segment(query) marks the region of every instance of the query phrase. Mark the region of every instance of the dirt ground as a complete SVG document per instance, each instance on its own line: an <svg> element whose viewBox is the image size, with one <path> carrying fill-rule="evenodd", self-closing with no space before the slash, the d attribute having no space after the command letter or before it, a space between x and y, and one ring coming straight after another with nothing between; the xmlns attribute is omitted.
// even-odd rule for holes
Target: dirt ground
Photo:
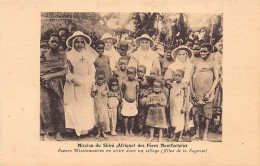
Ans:
<svg viewBox="0 0 260 166"><path fill-rule="evenodd" d="M143 136L145 135L140 136L137 134L136 134L133 136L126 136L122 133L119 133L115 136L107 135L107 137L106 139L102 137L101 137L97 139L92 136L88 135L84 135L79 138L74 133L70 133L70 134L63 135L65 141L78 141L97 142L148 142L147 140L147 136L149 135ZM222 133L218 131L215 131L209 130L208 135L208 141L211 142L222 142ZM199 139L193 139L188 135L192 135L191 131L186 134L184 133L182 142L203 141ZM174 142L173 140L168 138L166 134L164 134L164 136L162 140L162 142ZM48 140L45 141L56 141L54 134L53 136L50 136ZM155 134L155 136L152 142L158 142L158 135ZM41 140L43 140L43 138L41 135Z"/></svg>

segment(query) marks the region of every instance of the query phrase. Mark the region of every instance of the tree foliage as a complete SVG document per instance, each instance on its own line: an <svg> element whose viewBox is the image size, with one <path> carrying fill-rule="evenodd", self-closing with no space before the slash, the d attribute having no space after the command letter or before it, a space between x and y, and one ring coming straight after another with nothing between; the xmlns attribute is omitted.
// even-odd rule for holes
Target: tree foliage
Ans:
<svg viewBox="0 0 260 166"><path fill-rule="evenodd" d="M101 17L98 13L90 12L72 12L74 13L66 12L45 12L41 13L42 18L41 21L42 22L41 27L41 34L43 38L48 38L49 33L52 32L57 31L61 28L63 27L68 28L69 24L73 23L77 25L77 30L79 30L89 35L94 38L100 38L103 34L107 32L111 32L111 31L107 26L99 24L100 19L101 21Z"/></svg>
<svg viewBox="0 0 260 166"><path fill-rule="evenodd" d="M135 13L133 17L135 25L135 34L134 32L133 37L138 37L142 35L143 34L149 34L147 35L151 36L155 35L156 31L155 25L155 21L158 13Z"/></svg>

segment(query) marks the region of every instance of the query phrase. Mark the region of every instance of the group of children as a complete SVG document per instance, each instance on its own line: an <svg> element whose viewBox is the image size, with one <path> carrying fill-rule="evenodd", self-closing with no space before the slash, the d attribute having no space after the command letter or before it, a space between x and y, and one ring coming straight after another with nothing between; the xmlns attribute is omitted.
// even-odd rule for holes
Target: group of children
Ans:
<svg viewBox="0 0 260 166"><path fill-rule="evenodd" d="M128 44L124 42L120 42L118 46L118 51L121 56L117 61L116 68L112 71L110 64L110 57L104 54L105 44L103 40L98 40L95 44L95 49L99 56L94 60L95 74L95 82L91 88L91 96L94 100L95 119L97 123L96 127L97 131L96 138L102 136L106 139L108 132L113 136L120 132L127 136L131 135L135 132L141 135L149 135L148 141L152 141L158 129L159 141L161 141L164 134L177 141L181 141L184 128L188 128L190 114L188 106L192 97L190 88L192 86L181 80L185 77L185 71L182 69L175 70L172 77L175 80L163 78L168 66L174 63L176 59L173 58L172 53L173 48L168 47L165 55L160 55L165 58L159 58L161 69L155 67L151 68L147 74L145 65L138 65L137 68L129 66L128 65L131 56L127 54ZM200 44L195 44L193 57L189 61L195 64L205 64L201 61L200 50ZM205 60L206 67L210 67L207 62L208 54ZM214 91L216 84L212 89L212 83L208 86ZM195 130L198 137L198 123ZM58 45L55 51L59 54Z"/></svg>
<svg viewBox="0 0 260 166"><path fill-rule="evenodd" d="M109 130L112 135L117 135L117 132L123 132L126 136L133 135L133 130L135 126L139 126L136 130L141 135L150 133L148 141L152 141L154 137L154 130L158 128L159 136L159 141L161 141L163 136L163 130L168 131L169 136L172 130L167 130L172 127L176 127L175 123L183 123L184 128L186 109L187 97L188 89L187 85L182 82L184 75L184 71L180 69L174 72L175 81L168 80L164 81L157 68L152 68L150 73L146 73L146 68L144 65L140 65L136 68L132 67L127 67L129 59L126 55L120 57L118 61L118 68L113 73L109 70L109 59L103 54L104 50L104 44L102 41L98 41L96 45L96 49L99 54L99 56L94 63L96 68L95 79L95 83L92 87L91 91L91 95L94 99L94 105L96 113L96 119L98 123L98 130L96 138L103 136L105 139ZM175 128L176 138L177 141L181 139L183 128Z"/></svg>

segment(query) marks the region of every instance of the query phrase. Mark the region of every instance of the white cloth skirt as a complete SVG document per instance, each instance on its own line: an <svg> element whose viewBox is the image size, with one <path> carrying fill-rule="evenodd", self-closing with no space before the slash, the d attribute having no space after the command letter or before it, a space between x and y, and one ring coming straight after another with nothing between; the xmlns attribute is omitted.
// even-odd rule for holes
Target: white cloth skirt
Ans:
<svg viewBox="0 0 260 166"><path fill-rule="evenodd" d="M130 103L123 99L123 104L121 114L124 116L134 116L138 114L137 105L136 106L136 101L135 101L132 103Z"/></svg>

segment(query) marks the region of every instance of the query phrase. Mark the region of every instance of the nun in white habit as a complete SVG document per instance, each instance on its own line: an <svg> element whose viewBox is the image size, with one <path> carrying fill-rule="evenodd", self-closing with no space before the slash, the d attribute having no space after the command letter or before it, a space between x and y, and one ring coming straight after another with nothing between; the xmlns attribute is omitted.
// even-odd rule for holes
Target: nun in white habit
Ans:
<svg viewBox="0 0 260 166"><path fill-rule="evenodd" d="M118 60L119 60L120 56L120 54L116 51L114 47L117 43L117 39L110 34L109 33L106 33L102 36L101 40L103 40L105 44L104 55L107 55L110 59L110 67L113 72L116 69Z"/></svg>
<svg viewBox="0 0 260 166"><path fill-rule="evenodd" d="M66 81L64 89L64 97L65 119L65 127L71 129L75 129L75 131L78 136L86 134L95 126L94 103L93 99L90 95L91 91L91 86L93 85L95 72L94 61L98 55L90 46L91 42L92 42L91 38L80 31L75 31L71 37L69 37L66 43L69 48L73 48L67 54L68 64L69 68L68 73L66 76Z"/></svg>
<svg viewBox="0 0 260 166"><path fill-rule="evenodd" d="M157 68L159 70L159 74L161 74L161 70L158 53L157 53L151 49L154 45L154 42L149 35L145 34L141 35L143 36L137 38L136 40L136 44L138 48L136 52L133 53L131 57L129 62L128 67L132 66L136 68L137 68L138 65L142 65L146 66L146 74L149 75L152 68L153 67Z"/></svg>

